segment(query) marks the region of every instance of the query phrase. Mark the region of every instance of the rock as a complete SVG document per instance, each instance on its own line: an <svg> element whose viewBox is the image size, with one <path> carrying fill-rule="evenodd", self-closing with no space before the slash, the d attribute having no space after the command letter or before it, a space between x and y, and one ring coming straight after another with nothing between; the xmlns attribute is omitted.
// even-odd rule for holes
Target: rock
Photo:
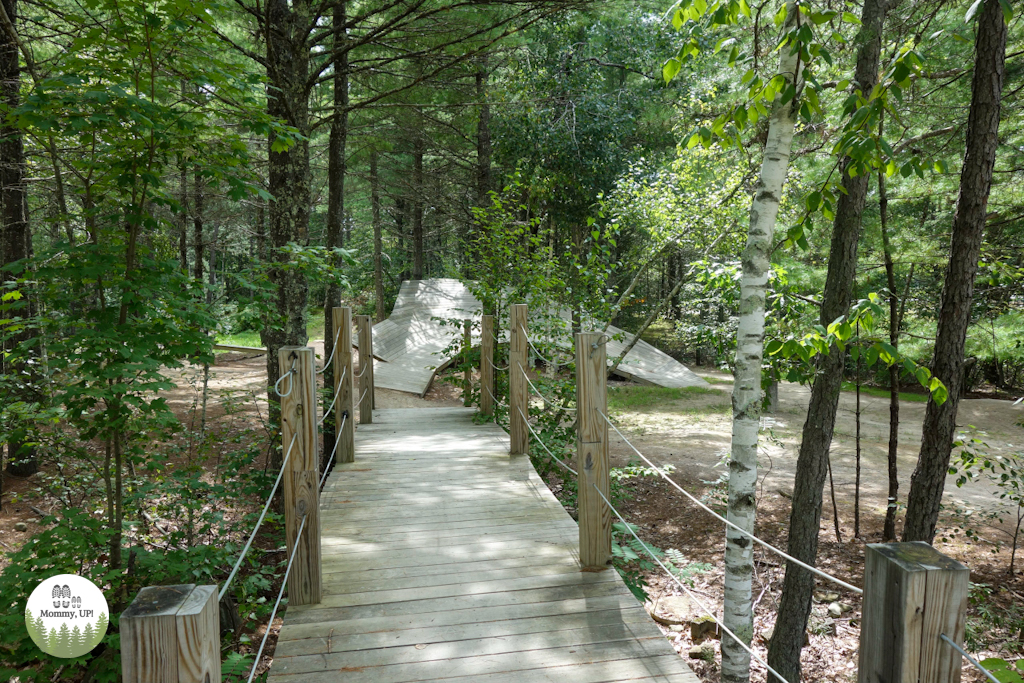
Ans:
<svg viewBox="0 0 1024 683"><path fill-rule="evenodd" d="M680 624L674 624L669 627L671 631L676 632L682 632L684 627Z"/></svg>
<svg viewBox="0 0 1024 683"><path fill-rule="evenodd" d="M708 637L716 638L719 637L718 626L716 622L709 616L694 617L690 622L690 627L691 637L694 642L699 642Z"/></svg>
<svg viewBox="0 0 1024 683"><path fill-rule="evenodd" d="M667 596L656 601L653 616L655 620L667 626L685 624L698 617L700 613L699 609L688 596Z"/></svg>
<svg viewBox="0 0 1024 683"><path fill-rule="evenodd" d="M27 524L23 522L17 522L14 526L15 530L19 532L27 532L28 528Z"/></svg>
<svg viewBox="0 0 1024 683"><path fill-rule="evenodd" d="M774 634L774 628L769 628L759 634L760 638L765 645L769 644Z"/></svg>
<svg viewBox="0 0 1024 683"><path fill-rule="evenodd" d="M831 603L837 601L839 597L839 594L834 592L819 592L814 594L814 600L819 603Z"/></svg>
<svg viewBox="0 0 1024 683"><path fill-rule="evenodd" d="M703 644L694 646L689 649L688 654L689 658L707 661L714 661L715 655L715 649L713 645L709 643L705 643Z"/></svg>
<svg viewBox="0 0 1024 683"><path fill-rule="evenodd" d="M830 617L834 618L838 618L842 615L843 611L842 607L838 602L833 602L828 605L828 613Z"/></svg>
<svg viewBox="0 0 1024 683"><path fill-rule="evenodd" d="M849 612L853 610L853 606L848 603L840 602L839 606L843 614L844 613Z"/></svg>

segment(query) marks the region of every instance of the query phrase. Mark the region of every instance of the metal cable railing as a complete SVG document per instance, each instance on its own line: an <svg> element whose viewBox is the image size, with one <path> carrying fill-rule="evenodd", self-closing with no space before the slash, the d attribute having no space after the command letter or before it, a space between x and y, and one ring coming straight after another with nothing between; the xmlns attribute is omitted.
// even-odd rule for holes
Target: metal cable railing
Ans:
<svg viewBox="0 0 1024 683"><path fill-rule="evenodd" d="M322 416L317 425L323 425L329 415L333 409L341 392L339 391L335 391L333 400L329 406L324 412L323 418ZM338 383L339 387L344 380L347 372L348 367L344 367Z"/></svg>
<svg viewBox="0 0 1024 683"><path fill-rule="evenodd" d="M274 620L285 590L287 586L287 582L299 545L299 541L305 526L307 515L303 515L298 531L296 534L293 548L288 563L277 599L273 608L262 640L254 661L247 683L252 683L254 678Z"/></svg>
<svg viewBox="0 0 1024 683"><path fill-rule="evenodd" d="M572 361L568 359L564 362L557 363L550 360L543 355L538 349L532 340L524 327L520 324L519 328L523 333L529 345L537 356L542 360L549 365L565 365Z"/></svg>
<svg viewBox="0 0 1024 683"><path fill-rule="evenodd" d="M332 351L330 356L324 363L323 367L319 370L316 370L317 374L321 374L325 372L327 367L329 366L334 356L338 346L338 341L340 337L340 331L341 331L340 327L336 334L332 347Z"/></svg>
<svg viewBox="0 0 1024 683"><path fill-rule="evenodd" d="M280 391L280 386L283 380L286 378L292 377L296 372L297 357L292 358L292 365L288 372L281 376L275 383L274 388L276 394L281 398L286 398L290 395L294 388L294 380L290 381L289 391L282 395Z"/></svg>
<svg viewBox="0 0 1024 683"><path fill-rule="evenodd" d="M994 683L1001 683L989 670L984 667L954 641L942 632L939 637L953 648L964 658L991 681Z"/></svg>
<svg viewBox="0 0 1024 683"><path fill-rule="evenodd" d="M485 389L492 400L496 405L499 405L504 408L509 408L508 404L507 404L500 400L496 398L488 387L484 386L483 388Z"/></svg>
<svg viewBox="0 0 1024 683"><path fill-rule="evenodd" d="M285 456L279 473L256 524L251 533L228 577L219 592L218 601L222 599L226 593L249 549L268 511L277 489L281 481L292 451L298 437L298 432L294 433Z"/></svg>
<svg viewBox="0 0 1024 683"><path fill-rule="evenodd" d="M517 410L522 417L528 429L548 455L564 468L573 474L578 476L577 471L553 454L546 446L541 438L532 427L520 408L517 407Z"/></svg>
<svg viewBox="0 0 1024 683"><path fill-rule="evenodd" d="M328 461L324 468L319 484L320 489L322 489L331 467L339 444L340 444L342 438L342 434L348 415L346 411L342 417L341 423L337 430L334 448L333 448Z"/></svg>
<svg viewBox="0 0 1024 683"><path fill-rule="evenodd" d="M761 664L782 683L789 683L786 679L769 665L732 631L724 625L710 609L663 564L657 556L637 534L629 524L596 485L591 485L608 507L622 523L626 530L637 540L654 562L658 564L668 577L678 585L696 605L710 617L718 626L725 633L738 643L753 659Z"/></svg>
<svg viewBox="0 0 1024 683"><path fill-rule="evenodd" d="M863 594L863 590L853 585L841 580L797 559L757 537L719 514L694 496L669 477L659 466L654 463L635 447L603 412L597 411L626 444L664 479L698 506L734 530L772 552L792 563L822 578L830 581L857 594Z"/></svg>
<svg viewBox="0 0 1024 683"><path fill-rule="evenodd" d="M526 372L521 363L517 363L517 364L522 372L523 372L524 378L528 384L538 396L547 404L549 404L561 410L569 412L577 412L576 408L569 407L552 400L538 390L536 386L530 381Z"/></svg>
<svg viewBox="0 0 1024 683"><path fill-rule="evenodd" d="M364 390L362 395L359 400L356 404L356 406L361 406L361 405L363 401L366 397L369 391L369 388L368 388Z"/></svg>

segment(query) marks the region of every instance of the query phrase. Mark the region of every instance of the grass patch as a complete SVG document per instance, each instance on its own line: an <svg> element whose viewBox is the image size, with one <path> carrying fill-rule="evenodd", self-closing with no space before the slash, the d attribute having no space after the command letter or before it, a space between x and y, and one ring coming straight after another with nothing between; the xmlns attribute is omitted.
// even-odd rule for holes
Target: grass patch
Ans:
<svg viewBox="0 0 1024 683"><path fill-rule="evenodd" d="M701 377L709 384L714 385L726 385L731 386L735 383L733 378L722 378L710 376L705 377Z"/></svg>
<svg viewBox="0 0 1024 683"><path fill-rule="evenodd" d="M259 331L244 331L239 333L229 334L218 334L216 340L216 344L221 344L239 346L262 347Z"/></svg>
<svg viewBox="0 0 1024 683"><path fill-rule="evenodd" d="M714 389L699 386L679 388L671 388L641 385L610 388L608 392L608 402L610 409L627 410L661 406L671 402L683 401L701 396L712 395L721 395L721 392Z"/></svg>
<svg viewBox="0 0 1024 683"><path fill-rule="evenodd" d="M871 396L888 399L890 395L889 389L880 387L867 386L861 385L861 393ZM908 392L900 392L899 397L901 402L927 402L929 397L927 394L914 393ZM843 382L842 387L843 391L855 392L856 388L855 384L851 382Z"/></svg>

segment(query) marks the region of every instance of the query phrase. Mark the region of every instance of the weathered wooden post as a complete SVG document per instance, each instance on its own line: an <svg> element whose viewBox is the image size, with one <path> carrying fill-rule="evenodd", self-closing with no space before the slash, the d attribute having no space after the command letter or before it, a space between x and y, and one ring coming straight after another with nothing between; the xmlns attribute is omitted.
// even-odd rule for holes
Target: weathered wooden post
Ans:
<svg viewBox="0 0 1024 683"><path fill-rule="evenodd" d="M494 342L493 325L494 319L493 315L483 315L481 321L481 349L480 372L481 394L481 414L489 416L493 415L494 409L493 401L494 383L493 361L494 355Z"/></svg>
<svg viewBox="0 0 1024 683"><path fill-rule="evenodd" d="M464 406L471 406L471 382L472 370L469 361L471 349L471 319L468 318L464 320L463 333L464 373Z"/></svg>
<svg viewBox="0 0 1024 683"><path fill-rule="evenodd" d="M527 454L529 437L527 421L529 414L526 376L524 374L528 365L527 356L528 343L527 336L527 304L512 304L510 314L509 404L510 418L510 454Z"/></svg>
<svg viewBox="0 0 1024 683"><path fill-rule="evenodd" d="M607 414L606 361L606 347L601 333L576 333L577 407L578 412L576 468L578 473L578 502L580 563L585 572L607 569L611 561L611 512L596 490L610 500L609 456L608 451L608 425L602 415Z"/></svg>
<svg viewBox="0 0 1024 683"><path fill-rule="evenodd" d="M337 433L338 442L336 460L340 463L354 462L354 435L355 425L354 402L354 372L353 368L351 307L333 307L332 312L334 327L338 331L338 344L334 359L334 379L337 398L335 410L335 425L341 425L344 418L344 425Z"/></svg>
<svg viewBox="0 0 1024 683"><path fill-rule="evenodd" d="M220 628L217 586L188 584L184 585L145 587L141 590L120 618L122 677L124 683L219 683L221 679Z"/></svg>
<svg viewBox="0 0 1024 683"><path fill-rule="evenodd" d="M359 399L359 415L361 424L372 424L373 396L373 372L372 337L372 323L369 315L361 315L355 317L359 332L359 375L360 379L358 387Z"/></svg>
<svg viewBox="0 0 1024 683"><path fill-rule="evenodd" d="M939 637L944 634L958 644L963 644L968 591L969 569L923 542L868 544L865 557L865 572L859 662L858 683L959 683L961 671L961 655Z"/></svg>
<svg viewBox="0 0 1024 683"><path fill-rule="evenodd" d="M286 529L286 542L289 556L297 543L298 548L287 586L290 606L320 603L322 595L319 502L319 479L316 406L316 381L313 349L309 347L286 347L279 350L281 374L287 373L294 365L295 371L288 380L282 381L281 414L282 445L286 457L293 437L297 434L282 480ZM297 533L304 516L307 520L301 538Z"/></svg>

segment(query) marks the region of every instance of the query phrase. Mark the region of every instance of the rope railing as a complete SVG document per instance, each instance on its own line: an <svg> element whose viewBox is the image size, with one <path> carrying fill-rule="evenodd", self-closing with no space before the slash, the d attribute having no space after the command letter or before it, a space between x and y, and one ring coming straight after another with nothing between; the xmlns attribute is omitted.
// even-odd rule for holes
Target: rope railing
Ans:
<svg viewBox="0 0 1024 683"><path fill-rule="evenodd" d="M601 416L630 448L665 480L699 507L742 535L757 543L766 549L802 568L857 594L864 594L862 589L826 573L794 557L764 541L716 512L694 496L667 475L662 469L636 448L603 412L598 411Z"/></svg>
<svg viewBox="0 0 1024 683"><path fill-rule="evenodd" d="M569 407L552 400L541 392L537 388L530 380L525 370L522 365L517 363L527 383L540 398L547 404L552 405L561 410L569 412L576 412L576 408Z"/></svg>
<svg viewBox="0 0 1024 683"><path fill-rule="evenodd" d="M268 497L261 513L250 535L228 577L219 592L218 601L222 600L238 571L268 511L276 491L280 484L282 477L299 434L299 432L294 433L288 449L282 463L280 471Z"/></svg>
<svg viewBox="0 0 1024 683"><path fill-rule="evenodd" d="M493 361L493 360L489 358L487 359L493 369L500 371L507 371L509 370L509 366L496 366Z"/></svg>
<svg viewBox="0 0 1024 683"><path fill-rule="evenodd" d="M690 599L716 623L720 629L738 643L752 658L763 666L782 683L789 683L786 679L774 669L731 630L723 624L712 611L664 565L658 557L636 533L633 528L623 517L596 485L591 485L611 511L620 521L626 529L644 549L651 558L679 588L683 590Z"/></svg>
<svg viewBox="0 0 1024 683"><path fill-rule="evenodd" d="M529 431L536 439L540 445L548 454L548 455L564 468L573 474L578 476L577 471L553 454L546 446L541 438L533 428L526 417L523 413L522 410L517 408L518 411L522 417Z"/></svg>
<svg viewBox="0 0 1024 683"><path fill-rule="evenodd" d="M325 466L319 485L321 491L328 475L338 447L342 439L341 435L348 417L347 411L342 415L342 420L337 432L337 436L334 447Z"/></svg>
<svg viewBox="0 0 1024 683"><path fill-rule="evenodd" d="M369 391L368 387L366 390L364 390L362 395L359 400L355 405L360 407L363 401L366 397Z"/></svg>
<svg viewBox="0 0 1024 683"><path fill-rule="evenodd" d="M284 379L292 377L296 371L297 358L293 358L291 367L288 372L278 378L274 386L275 393L281 398L289 397L294 388L294 381L291 381L288 392L284 394L281 394L280 389L280 385Z"/></svg>
<svg viewBox="0 0 1024 683"><path fill-rule="evenodd" d="M326 359L322 368L316 371L317 374L323 374L332 361L336 351L338 347L338 343L340 336L341 330L339 329L336 333L334 341L332 347L332 351L328 359Z"/></svg>
<svg viewBox="0 0 1024 683"><path fill-rule="evenodd" d="M566 361L557 363L550 360L541 353L525 329L520 325L519 329L523 332L525 338L528 344L539 358L549 365L565 365L572 361L568 359Z"/></svg>
<svg viewBox="0 0 1024 683"><path fill-rule="evenodd" d="M305 526L307 515L303 515L295 539L291 555L289 559L276 602L273 608L262 640L259 648L256 654L254 663L248 678L247 683L252 683L259 665L270 631L285 590L287 586L288 577L292 568L299 545L299 541Z"/></svg>
<svg viewBox="0 0 1024 683"><path fill-rule="evenodd" d="M341 393L340 391L335 391L333 400L329 406L324 412L324 415L319 419L318 425L322 426L333 409ZM339 387L344 380L347 372L347 367L343 368L341 376L338 382Z"/></svg>
<svg viewBox="0 0 1024 683"><path fill-rule="evenodd" d="M510 407L507 404L495 397L491 391L488 387L484 385L484 389L486 390L488 394L495 403L496 404L506 408Z"/></svg>
<svg viewBox="0 0 1024 683"><path fill-rule="evenodd" d="M1001 683L989 670L984 667L953 640L944 633L941 633L939 638L948 644L979 671L994 683Z"/></svg>

